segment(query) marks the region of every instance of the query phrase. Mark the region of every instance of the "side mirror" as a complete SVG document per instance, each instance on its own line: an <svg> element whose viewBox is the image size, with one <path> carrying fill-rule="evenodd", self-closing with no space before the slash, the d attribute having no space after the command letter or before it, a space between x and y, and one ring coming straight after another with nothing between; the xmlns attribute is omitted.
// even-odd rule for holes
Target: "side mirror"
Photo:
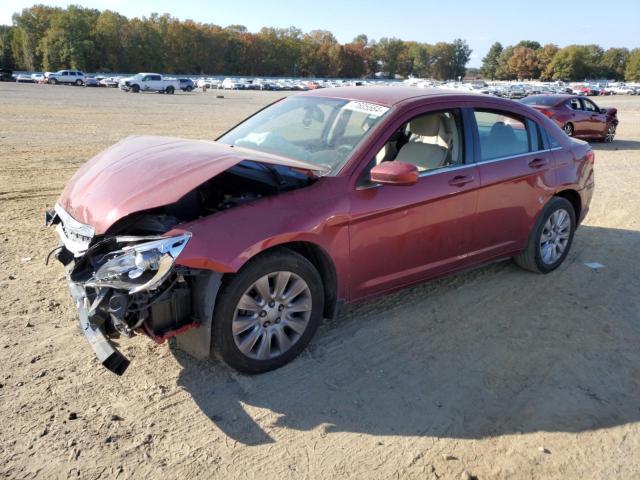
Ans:
<svg viewBox="0 0 640 480"><path fill-rule="evenodd" d="M605 108L600 108L600 113L605 114L607 113L607 109Z"/></svg>
<svg viewBox="0 0 640 480"><path fill-rule="evenodd" d="M415 165L398 161L388 161L375 166L371 169L370 176L372 182L385 185L409 186L413 185L417 182L419 175L418 169Z"/></svg>

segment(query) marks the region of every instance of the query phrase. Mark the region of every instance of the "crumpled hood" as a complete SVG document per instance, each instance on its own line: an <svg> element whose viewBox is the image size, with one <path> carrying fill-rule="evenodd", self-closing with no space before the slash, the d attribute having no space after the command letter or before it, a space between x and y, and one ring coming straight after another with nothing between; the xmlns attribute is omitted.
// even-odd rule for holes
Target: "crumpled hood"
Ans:
<svg viewBox="0 0 640 480"><path fill-rule="evenodd" d="M58 202L76 221L93 226L96 234L102 234L119 219L133 213L173 203L201 184L244 160L250 160L310 170L321 170L317 166L294 160L210 141L151 136L130 136L95 156L81 167L67 184Z"/></svg>

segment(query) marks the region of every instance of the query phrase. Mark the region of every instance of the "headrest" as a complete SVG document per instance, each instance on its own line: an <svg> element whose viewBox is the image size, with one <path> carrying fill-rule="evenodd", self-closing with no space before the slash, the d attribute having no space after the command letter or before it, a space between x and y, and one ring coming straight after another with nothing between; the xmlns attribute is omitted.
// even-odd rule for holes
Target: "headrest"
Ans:
<svg viewBox="0 0 640 480"><path fill-rule="evenodd" d="M419 117L411 121L409 126L411 133L421 136L434 136L438 135L440 127L440 118L438 114L427 114Z"/></svg>

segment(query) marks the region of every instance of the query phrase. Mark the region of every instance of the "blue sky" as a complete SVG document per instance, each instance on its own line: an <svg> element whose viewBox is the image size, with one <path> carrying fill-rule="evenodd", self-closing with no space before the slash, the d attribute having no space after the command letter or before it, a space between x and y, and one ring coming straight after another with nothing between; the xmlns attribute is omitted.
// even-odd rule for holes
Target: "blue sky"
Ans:
<svg viewBox="0 0 640 480"><path fill-rule="evenodd" d="M129 17L148 16L151 12L168 13L179 18L222 25L241 24L254 32L265 26L283 27L296 26L306 32L315 29L331 30L340 42L348 42L361 32L374 39L386 36L432 43L439 41L450 41L458 37L466 39L474 51L469 66L478 66L492 43L499 40L504 45L517 43L521 39L537 40L541 43L555 43L562 46L574 43L597 43L605 48L616 46L632 48L640 47L640 0L618 0L614 2L587 0L568 2L544 0L506 1L455 0L451 1L415 0L386 1L368 0L228 0L211 1L197 0L80 0L74 2L55 0L39 0L43 4L62 6L72 3L100 9L111 9ZM9 24L13 13L37 3L33 1L13 0L0 3L0 24Z"/></svg>

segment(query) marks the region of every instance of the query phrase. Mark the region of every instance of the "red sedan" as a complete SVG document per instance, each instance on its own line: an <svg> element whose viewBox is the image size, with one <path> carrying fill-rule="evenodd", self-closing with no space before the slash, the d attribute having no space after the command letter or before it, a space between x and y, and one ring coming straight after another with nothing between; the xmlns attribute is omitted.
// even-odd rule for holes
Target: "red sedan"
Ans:
<svg viewBox="0 0 640 480"><path fill-rule="evenodd" d="M534 95L523 99L520 101L538 110L562 128L568 136L586 139L595 139L607 142L613 142L618 122L616 108L600 108L591 100L580 96L564 95Z"/></svg>
<svg viewBox="0 0 640 480"><path fill-rule="evenodd" d="M323 317L335 317L345 305L491 261L513 257L518 265L533 272L550 273L567 257L576 229L587 213L594 186L594 155L588 144L569 139L555 123L531 107L503 99L435 89L355 87L317 90L282 99L257 113L212 142L161 137L129 137L94 157L73 176L46 221L55 225L62 243L55 256L67 266L69 286L76 303L83 332L103 365L121 375L129 364L109 339L143 333L159 342L176 335L178 346L199 357L216 352L232 367L245 372L264 372L289 362L307 346Z"/></svg>

